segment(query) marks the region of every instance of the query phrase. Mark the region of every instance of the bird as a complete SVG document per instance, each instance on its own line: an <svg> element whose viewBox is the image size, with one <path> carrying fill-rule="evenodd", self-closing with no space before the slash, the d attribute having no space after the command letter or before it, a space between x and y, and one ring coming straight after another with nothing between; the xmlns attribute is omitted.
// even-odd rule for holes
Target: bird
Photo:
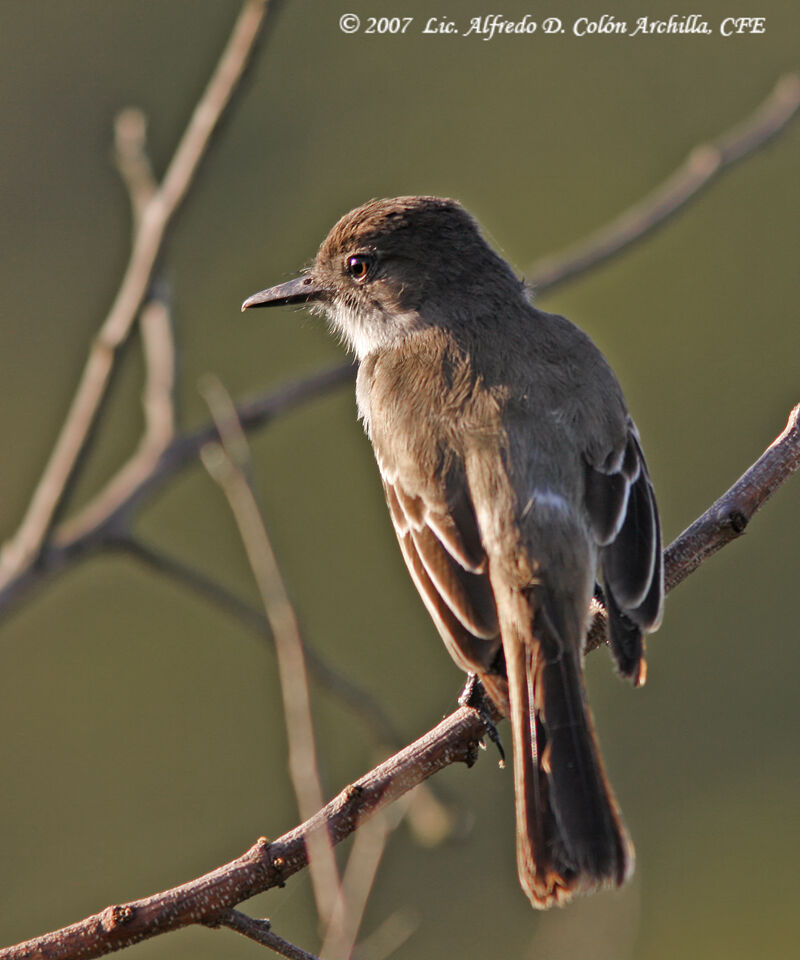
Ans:
<svg viewBox="0 0 800 960"><path fill-rule="evenodd" d="M597 590L608 612L608 645L619 674L639 686L646 680L644 636L658 628L663 612L664 578L659 514L639 435L613 371L591 339L568 319L539 310L525 284L486 241L476 221L458 201L427 195L372 200L343 215L324 239L312 263L297 278L249 296L241 310L299 303L320 314L355 356L357 411L372 444L391 519L408 571L449 653L460 668L477 677L492 706L511 723L513 753L517 866L520 883L533 907L543 909L568 902L574 895L623 884L634 868L634 850L605 771L584 686L583 665L591 599Z"/></svg>

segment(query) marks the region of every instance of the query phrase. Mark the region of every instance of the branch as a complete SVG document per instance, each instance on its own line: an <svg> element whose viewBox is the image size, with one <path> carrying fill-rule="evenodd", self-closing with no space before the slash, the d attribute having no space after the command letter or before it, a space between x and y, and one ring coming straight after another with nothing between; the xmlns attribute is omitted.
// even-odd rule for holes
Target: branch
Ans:
<svg viewBox="0 0 800 960"><path fill-rule="evenodd" d="M310 819L272 843L262 837L244 855L195 880L144 899L107 907L104 911L71 926L0 951L0 960L30 960L45 957L49 960L88 959L197 922L214 924L223 912L242 901L276 886L283 886L290 877L307 866L307 836L325 826L334 845L351 835L368 816L383 808L438 771L455 762L473 763L484 727L476 711L462 706L428 733L348 787Z"/></svg>
<svg viewBox="0 0 800 960"><path fill-rule="evenodd" d="M356 835L320 953L324 960L347 960L351 957L368 899L373 887L378 868L383 855L390 830L399 823L409 804L405 803L403 809L392 824L388 824L386 811L368 819Z"/></svg>
<svg viewBox="0 0 800 960"><path fill-rule="evenodd" d="M222 914L238 903L285 881L307 865L307 838L325 824L333 845L348 837L369 816L388 805L443 768L455 762L474 763L486 727L475 710L462 706L428 733L347 788L309 820L272 843L262 838L241 857L187 884L120 906L113 906L74 925L0 951L0 960L30 960L36 956L56 960L96 957L133 943L194 923L217 923ZM800 404L792 410L786 427L756 463L697 521L665 551L666 580L670 590L697 569L703 561L743 531L739 516L748 520L800 466Z"/></svg>
<svg viewBox="0 0 800 960"><path fill-rule="evenodd" d="M726 169L742 159L747 158L780 133L800 110L800 74L787 74L780 79L771 93L749 118L714 141L694 147L683 164L647 196L588 237L562 253L546 257L536 262L526 274L528 283L540 293L550 290L566 281L586 273L622 252L649 234L682 209Z"/></svg>
<svg viewBox="0 0 800 960"><path fill-rule="evenodd" d="M143 112L137 108L129 108L120 112L116 118L114 130L115 138L115 159L118 171L127 188L131 205L134 243L142 215L157 190L157 185L146 149L146 118Z"/></svg>
<svg viewBox="0 0 800 960"><path fill-rule="evenodd" d="M16 533L4 546L0 555L0 577L7 582L28 568L37 560L70 491L108 393L112 373L117 364L120 349L127 339L147 293L168 226L190 187L199 164L206 152L213 132L235 89L252 54L265 18L268 0L246 0L226 47L206 89L197 105L160 185L141 210L128 265L111 309L94 340L79 384L60 434L24 517Z"/></svg>
<svg viewBox="0 0 800 960"><path fill-rule="evenodd" d="M238 620L260 638L271 639L272 635L267 617L219 583L193 568L164 554L133 536L119 542L119 546L138 560L169 577ZM337 698L356 714L381 746L397 751L403 744L403 740L375 697L349 679L347 675L337 671L303 638L304 655L309 671L323 690Z"/></svg>
<svg viewBox="0 0 800 960"><path fill-rule="evenodd" d="M625 249L677 211L726 167L753 154L759 147L784 130L800 105L800 76L791 73L782 78L754 116L710 145L695 148L686 164L652 194L567 254L542 259L530 270L530 279L540 292L583 273ZM37 491L17 534L4 546L0 559L0 615L46 577L61 571L74 559L114 541L142 502L159 490L173 475L195 459L202 445L215 437L215 429L211 423L192 434L176 438L149 474L132 472L121 482L116 476L77 516L55 528L51 540L36 535L37 550L19 549L30 529L39 529L34 518L42 515L33 505L45 495ZM353 378L354 367L343 365L297 382L239 408L239 415L245 430L257 429L303 400L324 393ZM143 130L135 128L141 117L121 115L129 129L117 132L118 164L133 198L141 193L146 176L136 155ZM239 23L249 20L264 4L251 2L243 9ZM52 463L62 459L54 452L40 487L53 475ZM231 39L229 53L235 48L240 56L251 55ZM126 157L119 158L121 140ZM698 167L697 157L707 157ZM88 377L91 358L83 379ZM47 530L54 519L50 514ZM71 413L63 432L73 418Z"/></svg>
<svg viewBox="0 0 800 960"><path fill-rule="evenodd" d="M252 918L236 910L232 909L222 914L214 923L208 923L209 926L225 926L245 936L283 956L291 960L319 960L319 958L280 937L271 930L271 924L269 920Z"/></svg>
<svg viewBox="0 0 800 960"><path fill-rule="evenodd" d="M201 450L203 464L227 498L252 570L272 633L277 658L289 753L289 770L301 819L306 819L322 806L323 797L319 774L303 645L295 611L289 598L252 484L249 448L231 399L219 381L208 379L204 393L221 438L221 443L210 443ZM340 885L339 873L327 832L322 829L308 837L312 886L320 920L326 924L332 915Z"/></svg>
<svg viewBox="0 0 800 960"><path fill-rule="evenodd" d="M682 582L706 560L720 549L743 534L753 516L789 477L800 468L800 403L791 410L785 428L754 464L699 518L684 531L665 551L665 578L667 590L671 590Z"/></svg>
<svg viewBox="0 0 800 960"><path fill-rule="evenodd" d="M203 445L217 438L216 425L209 423L194 431L175 437L150 469L129 469L123 481L117 475L74 517L58 526L37 560L11 575L0 570L0 616L46 580L66 568L69 563L93 551L107 546L124 545L130 525L138 508L184 468L195 462ZM305 402L353 379L355 369L349 364L344 364L286 384L240 406L237 413L246 430L262 427Z"/></svg>

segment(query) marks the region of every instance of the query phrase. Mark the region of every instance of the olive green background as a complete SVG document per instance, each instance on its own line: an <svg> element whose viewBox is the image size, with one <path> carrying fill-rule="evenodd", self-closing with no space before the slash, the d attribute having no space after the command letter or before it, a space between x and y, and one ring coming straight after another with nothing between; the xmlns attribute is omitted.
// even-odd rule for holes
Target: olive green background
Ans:
<svg viewBox="0 0 800 960"><path fill-rule="evenodd" d="M578 239L642 196L678 165L690 149L747 116L795 62L800 16L790 2L644 2L505 4L288 0L274 9L262 51L170 235L166 257L181 345L181 413L186 426L207 419L196 379L213 370L239 398L340 361L342 353L318 322L295 310L239 315L244 296L294 275L338 216L369 197L424 192L460 198L518 270ZM511 771L499 772L491 751L471 770L452 768L437 779L461 818L459 834L441 847L424 849L402 825L390 842L364 922L367 935L394 912L416 929L396 957L501 956L550 960L794 957L799 836L797 583L800 479L781 490L747 532L669 597L663 629L649 643L649 683L637 692L616 679L602 650L587 665L591 698L611 777L639 852L635 878L622 892L594 897L544 916L531 911L515 880ZM261 834L276 836L296 823L273 654L233 619L125 557L100 555L73 568L0 624L0 942L12 943L183 881L236 856ZM12 533L62 421L89 344L112 299L129 249L128 203L109 156L114 113L132 103L147 111L153 162L161 172L233 22L236 1L31 2L3 4L0 35L0 218L4 231L0 269L0 534ZM624 257L540 301L583 325L612 361L643 435L668 541L710 504L778 434L800 393L798 314L798 123L777 141L721 179L686 211ZM252 437L259 491L290 588L312 644L375 695L409 741L451 710L461 683L403 570L349 388L341 388ZM201 467L183 474L141 515L140 535L256 601L227 505ZM420 35L429 15L467 19L497 12L509 18L612 14L621 19L701 12L716 32L713 37L449 37ZM370 733L325 691L314 688L314 706L327 793L332 794L377 761ZM142 364L132 343L77 500L84 500L136 444ZM271 917L278 932L313 951L319 947L308 878L302 875L245 908ZM131 948L140 957L254 957L260 948L229 933L190 929ZM345 36L337 26L344 12L415 17L405 36ZM766 35L722 39L716 26L727 15L766 16Z"/></svg>

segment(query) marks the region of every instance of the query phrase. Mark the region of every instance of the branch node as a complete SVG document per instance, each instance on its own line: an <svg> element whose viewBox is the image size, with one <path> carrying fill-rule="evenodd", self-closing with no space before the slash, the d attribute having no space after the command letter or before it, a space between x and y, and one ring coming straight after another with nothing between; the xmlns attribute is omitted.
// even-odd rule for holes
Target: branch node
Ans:
<svg viewBox="0 0 800 960"><path fill-rule="evenodd" d="M749 518L741 510L732 510L728 517L728 523L734 534L739 535L743 533L749 522Z"/></svg>
<svg viewBox="0 0 800 960"><path fill-rule="evenodd" d="M112 905L106 908L102 913L100 917L100 925L104 932L111 933L121 926L128 924L134 919L136 913L135 908L128 904L126 905Z"/></svg>

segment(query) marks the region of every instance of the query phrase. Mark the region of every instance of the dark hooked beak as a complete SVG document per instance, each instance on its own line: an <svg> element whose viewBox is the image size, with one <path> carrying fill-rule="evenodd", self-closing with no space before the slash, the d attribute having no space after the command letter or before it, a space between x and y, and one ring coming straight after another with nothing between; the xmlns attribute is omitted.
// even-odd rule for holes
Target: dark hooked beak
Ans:
<svg viewBox="0 0 800 960"><path fill-rule="evenodd" d="M310 276L305 276L258 292L247 298L242 305L242 312L246 309L304 303L320 299L323 294L322 288Z"/></svg>

